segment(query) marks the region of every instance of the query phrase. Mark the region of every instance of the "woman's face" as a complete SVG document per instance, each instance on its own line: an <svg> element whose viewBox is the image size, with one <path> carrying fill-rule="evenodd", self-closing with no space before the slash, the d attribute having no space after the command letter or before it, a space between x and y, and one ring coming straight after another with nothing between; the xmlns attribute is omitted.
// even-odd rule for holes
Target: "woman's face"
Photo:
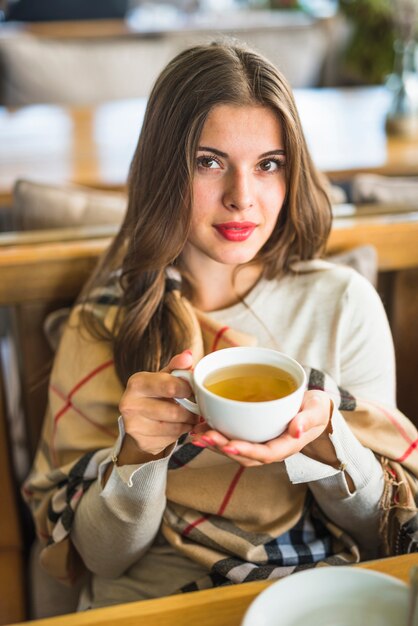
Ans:
<svg viewBox="0 0 418 626"><path fill-rule="evenodd" d="M285 175L285 156L281 125L275 114L269 108L258 106L217 105L210 113L203 128L198 147L193 184L193 200L191 229L184 252L185 263L190 264L211 261L234 266L251 261L270 237L277 221L286 194Z"/></svg>

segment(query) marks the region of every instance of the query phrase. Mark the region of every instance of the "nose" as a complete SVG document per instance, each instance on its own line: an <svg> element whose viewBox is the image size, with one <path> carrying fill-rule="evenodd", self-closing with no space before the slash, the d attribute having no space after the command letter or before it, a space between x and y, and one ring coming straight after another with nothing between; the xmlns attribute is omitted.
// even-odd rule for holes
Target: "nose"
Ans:
<svg viewBox="0 0 418 626"><path fill-rule="evenodd" d="M241 171L231 171L227 179L223 197L223 203L226 208L233 211L242 211L254 206L254 191L250 173L243 172Z"/></svg>

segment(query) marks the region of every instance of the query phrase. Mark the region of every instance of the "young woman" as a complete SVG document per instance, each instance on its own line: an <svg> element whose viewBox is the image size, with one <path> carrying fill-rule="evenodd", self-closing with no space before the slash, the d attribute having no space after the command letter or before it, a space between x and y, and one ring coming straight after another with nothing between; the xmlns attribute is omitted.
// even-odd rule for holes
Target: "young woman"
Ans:
<svg viewBox="0 0 418 626"><path fill-rule="evenodd" d="M320 261L331 226L331 211L323 180L310 159L290 88L278 70L259 54L238 45L217 44L193 47L177 56L160 75L152 91L130 174L128 211L119 233L73 311L62 337L51 377L49 404L41 446L25 492L33 510L40 537L47 542L41 558L48 571L61 579L74 580L81 566L91 572L80 599L80 609L241 581L284 576L300 567L351 562L389 552L393 543L387 514L399 483L410 486L398 497L398 508L404 515L397 528L413 515L415 484L409 472L417 473L416 430L395 408L394 354L389 328L380 299L371 285L353 270ZM207 352L228 346L257 344L286 352L307 367L309 383L302 407L282 436L262 444L232 441L177 404L175 398L191 395L188 383L169 374L174 369L189 369ZM401 460L407 469L388 460Z"/></svg>

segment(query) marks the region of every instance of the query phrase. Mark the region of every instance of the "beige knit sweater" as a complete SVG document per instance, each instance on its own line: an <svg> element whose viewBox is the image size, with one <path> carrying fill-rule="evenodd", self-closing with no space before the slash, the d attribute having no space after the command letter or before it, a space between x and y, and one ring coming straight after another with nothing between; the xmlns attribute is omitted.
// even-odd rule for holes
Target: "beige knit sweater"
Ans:
<svg viewBox="0 0 418 626"><path fill-rule="evenodd" d="M196 360L211 349L257 342L284 350L306 365L311 386L325 388L334 399L333 441L339 460L348 466L357 491L350 495L342 473L298 454L280 463L245 470L234 461L194 447L186 439L179 441L170 458L137 467L115 468L104 490L99 477L122 442L117 430L118 404L123 389L114 371L109 345L79 332L77 307L73 312L62 339L51 378L50 399L42 440L33 470L23 491L33 510L38 532L46 543L41 560L51 574L70 583L81 569L81 561L73 542L93 575L94 586L100 585L100 579L128 576L127 585L135 586L135 568L155 546L172 546L167 555L180 554L179 574L190 563L189 589L193 579L194 588L243 580L281 576L297 569L300 564L284 567L269 557L268 545L300 522L308 507L332 538L332 553L312 561L311 565L354 561L360 558L362 530L356 538L355 526L368 521L381 526L380 554L418 548L415 526L418 462L416 427L392 405L391 370L381 360L392 352L384 311L372 287L351 271L326 265L308 264L304 272L278 281L261 282L249 297L249 307L236 307L207 316L194 311L196 333L193 349ZM114 307L95 307L105 326L113 324ZM172 588L156 589L154 595L175 591L186 579L172 574ZM353 500L358 496L373 506L363 519ZM121 545L129 547L121 560L119 552ZM237 331L228 325L229 320L236 322ZM159 552L158 567L165 565ZM205 580L192 578L207 573ZM320 369L330 372L332 377L320 373ZM343 392L340 385L347 386L350 393ZM270 345L273 336L278 345Z"/></svg>

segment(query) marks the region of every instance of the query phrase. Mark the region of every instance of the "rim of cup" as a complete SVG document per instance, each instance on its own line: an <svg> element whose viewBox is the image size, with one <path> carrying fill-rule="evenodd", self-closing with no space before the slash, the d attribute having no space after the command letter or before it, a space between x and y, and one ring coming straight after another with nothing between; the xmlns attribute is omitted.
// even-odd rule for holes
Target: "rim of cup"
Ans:
<svg viewBox="0 0 418 626"><path fill-rule="evenodd" d="M299 362L285 353L270 348L256 347L232 347L222 349L205 355L196 365L193 372L193 376L194 384L207 394L214 398L225 402L242 405L253 405L260 406L284 400L293 396L300 392L301 388L306 388L307 379L305 370ZM297 379L297 388L292 392L282 397L271 400L259 401L248 401L236 400L224 397L212 392L203 384L205 380L209 375L217 370L238 365L268 365L283 369L296 379L296 375L292 371L288 371L284 366L277 363L267 363L261 359L253 361L236 362L219 365L204 374L200 374L200 367L204 368L207 364L209 360L215 360L220 353L233 350L235 355L237 351L254 351L275 356L279 355L279 357L291 364L294 370L298 372L302 380Z"/></svg>

